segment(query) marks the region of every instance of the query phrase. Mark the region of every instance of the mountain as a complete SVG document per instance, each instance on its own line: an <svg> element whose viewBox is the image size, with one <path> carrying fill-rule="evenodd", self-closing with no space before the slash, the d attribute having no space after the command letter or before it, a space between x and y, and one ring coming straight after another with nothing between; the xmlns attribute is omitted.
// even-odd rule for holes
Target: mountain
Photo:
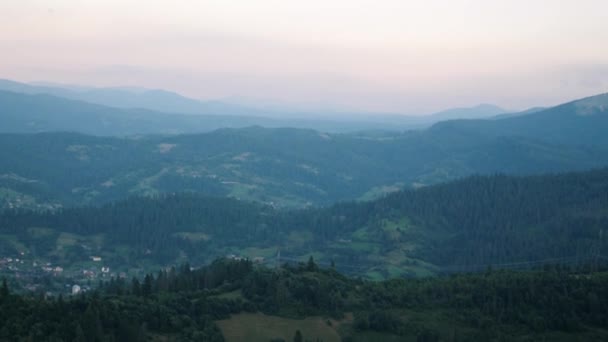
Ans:
<svg viewBox="0 0 608 342"><path fill-rule="evenodd" d="M345 122L353 121L367 124L369 128L367 130L375 129L394 130L421 130L429 127L436 123L447 120L462 119L489 119L504 115L516 115L511 113L507 113L504 109L490 104L483 104L472 107L449 109L435 113L426 115L407 115L374 113L332 113L328 117L335 117Z"/></svg>
<svg viewBox="0 0 608 342"><path fill-rule="evenodd" d="M442 121L454 119L479 119L492 117L507 113L507 111L501 108L494 105L488 104L481 104L475 107L467 108L458 108L450 109L433 114L429 116L434 121Z"/></svg>
<svg viewBox="0 0 608 342"><path fill-rule="evenodd" d="M29 95L5 91L0 91L0 102L2 106L2 112L0 116L0 132L27 133L57 131L71 131L97 135L108 135L167 134L204 132L223 127L241 127L258 123L266 123L271 124L273 120L251 117L172 115L144 109L121 109L72 100L44 94L34 95Z"/></svg>
<svg viewBox="0 0 608 342"><path fill-rule="evenodd" d="M127 272L146 264L152 269L186 260L196 264L209 262L217 257L231 254L249 258L267 258L272 265L278 249L282 261L304 261L311 255L324 265L333 262L342 271L372 279L419 276L456 271L482 271L488 267L533 266L544 260L584 262L608 253L608 242L602 237L608 224L608 168L589 172L523 177L501 176L476 176L444 184L401 191L371 202L344 202L325 208L287 210L257 203L189 194L175 194L146 198L136 197L98 207L82 207L51 211L6 210L0 213L0 252L6 255L21 253L34 255L41 262L50 262L75 270L89 262L87 254L100 255L108 266Z"/></svg>
<svg viewBox="0 0 608 342"><path fill-rule="evenodd" d="M497 115L491 118L492 119L502 119L512 117L521 116L531 114L538 112L543 111L548 109L548 107L533 107L526 110L518 112L509 112Z"/></svg>
<svg viewBox="0 0 608 342"><path fill-rule="evenodd" d="M26 94L9 91L0 91L0 102L2 109L0 116L0 132L11 133L28 133L70 131L101 136L122 136L146 134L175 134L208 132L220 128L241 128L250 126L315 128L322 131L337 132L368 130L395 130L395 125L374 122L358 121L343 122L324 119L278 119L250 116L222 115L197 115L171 114L138 108L116 108L44 94Z"/></svg>
<svg viewBox="0 0 608 342"><path fill-rule="evenodd" d="M458 132L463 135L472 134L482 134L489 137L517 136L542 140L549 143L570 146L574 145L581 146L599 146L604 148L608 147L608 136L605 132L608 125L608 94L601 94L525 115L504 118L497 120L456 120L437 123L430 129L437 132L446 131L453 133Z"/></svg>
<svg viewBox="0 0 608 342"><path fill-rule="evenodd" d="M103 274L98 286L83 285L91 282L90 269L73 278L41 273L38 277L25 276L5 282L0 289L0 311L5 315L0 322L0 339L8 341L206 341L213 342L322 341L329 342L352 341L364 342L381 341L551 341L555 342L584 341L605 341L608 337L605 321L608 314L608 275L604 265L589 268L582 265L573 269L558 267L526 272L488 270L483 273L423 279L396 279L374 282L344 276L331 267L319 266L311 256L308 262L271 268L256 265L250 260L218 259L207 265L195 268L189 263L128 279ZM44 295L33 295L31 290L46 291Z"/></svg>
<svg viewBox="0 0 608 342"><path fill-rule="evenodd" d="M0 134L0 181L2 206L51 206L81 203L99 204L137 194L152 194L187 191L259 201L279 206L299 207L313 205L326 205L342 200L371 199L402 188L423 186L476 174L496 173L525 174L581 170L608 165L608 139L604 133L608 126L604 95L581 100L530 114L500 119L445 121L423 131L390 132L374 130L345 134L323 133L309 129L252 127L209 131L221 126L237 126L262 122L272 126L288 122L262 118L171 115L140 109L118 109L45 95L29 95L0 91L3 110L0 116L1 131L18 133L66 130L104 135L121 135L129 138L97 137L68 133ZM140 136L146 134L196 132L208 133L165 136Z"/></svg>
<svg viewBox="0 0 608 342"><path fill-rule="evenodd" d="M29 84L0 79L0 90L16 93L32 95L47 95L106 106L105 111L111 111L108 107L131 110L140 109L171 114L194 114L204 117L205 124L195 132L209 131L209 128L244 127L248 125L258 125L266 127L286 127L307 128L331 132L347 132L369 130L400 130L425 128L439 121L451 119L488 118L506 112L495 106L486 104L468 108L451 109L434 114L421 116L412 116L376 113L355 113L323 110L307 111L292 109L287 105L277 108L261 109L257 107L219 101L201 101L185 97L170 91L120 87L114 88L76 87L49 83ZM165 118L166 122L171 120L186 121L177 132L194 132L194 129L189 129L196 120L179 116L175 118ZM62 116L60 108L55 108L58 110L46 112L47 116ZM81 130L77 132L102 135L107 133L94 133L88 130ZM29 110L26 103L19 109L19 113ZM63 128L58 124L59 130L71 130L70 125ZM155 133L163 133L167 131L159 127ZM36 98L28 98L34 107ZM133 134L142 133L132 129ZM144 120L143 116L139 115L138 120ZM119 132L112 135L124 134ZM141 113L146 111L135 111Z"/></svg>
<svg viewBox="0 0 608 342"><path fill-rule="evenodd" d="M70 205L86 203L96 204L119 199L135 194L147 195L187 191L259 201L279 206L297 207L330 204L340 200L370 199L404 187L417 187L475 174L491 174L496 173L525 174L586 169L608 165L608 155L601 149L555 146L532 139L505 137L489 138L481 134L439 133L434 130L428 132L331 134L299 129L270 129L253 127L242 129L223 129L204 134L169 136L140 136L125 138L87 136L74 133L0 134L0 186L3 190L3 206L38 205Z"/></svg>
<svg viewBox="0 0 608 342"><path fill-rule="evenodd" d="M205 115L261 116L265 112L254 108L229 104L218 101L201 101L185 97L173 92L157 89L117 87L100 88L90 87L73 87L48 83L40 85L34 85L6 80L0 80L0 89L25 94L44 94L111 107L127 109L140 108L158 112Z"/></svg>

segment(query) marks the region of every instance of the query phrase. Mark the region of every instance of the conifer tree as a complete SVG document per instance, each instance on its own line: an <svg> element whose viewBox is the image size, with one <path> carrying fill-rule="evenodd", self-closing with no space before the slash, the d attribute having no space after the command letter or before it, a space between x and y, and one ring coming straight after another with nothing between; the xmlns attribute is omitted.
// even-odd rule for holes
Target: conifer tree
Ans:
<svg viewBox="0 0 608 342"><path fill-rule="evenodd" d="M301 332L299 331L301 330L296 330L293 340L295 342L303 342L303 337Z"/></svg>
<svg viewBox="0 0 608 342"><path fill-rule="evenodd" d="M3 278L1 287L0 288L0 297L7 297L9 294L9 290L8 285L6 279L7 278Z"/></svg>

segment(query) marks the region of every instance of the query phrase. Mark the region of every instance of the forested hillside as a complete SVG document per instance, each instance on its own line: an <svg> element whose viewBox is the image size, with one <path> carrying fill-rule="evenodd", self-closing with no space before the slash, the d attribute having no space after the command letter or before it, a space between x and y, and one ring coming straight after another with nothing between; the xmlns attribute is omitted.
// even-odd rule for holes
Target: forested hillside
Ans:
<svg viewBox="0 0 608 342"><path fill-rule="evenodd" d="M518 272L488 271L484 273L416 280L394 280L382 282L370 282L348 278L331 269L322 269L311 259L306 263L272 269L254 266L250 261L215 260L211 265L195 270L188 265L147 275L141 279L112 279L105 282L96 292L68 297L29 297L14 295L5 282L0 290L0 339L15 341L168 341L285 341L289 340L360 341L459 341L482 340L527 341L549 340L554 341L601 341L607 338L608 279L605 272L590 272L584 268L547 268L543 271Z"/></svg>
<svg viewBox="0 0 608 342"><path fill-rule="evenodd" d="M462 135L477 134L482 134L489 137L510 136L516 136L539 139L554 144L568 146L599 146L604 148L608 146L608 135L605 134L605 130L608 125L608 94L602 94L575 101L551 108L537 111L527 115L519 115L497 120L457 120L438 123L431 130L438 132L449 132Z"/></svg>
<svg viewBox="0 0 608 342"><path fill-rule="evenodd" d="M262 1L0 0L0 342L608 342L608 0L559 1L407 0Z"/></svg>
<svg viewBox="0 0 608 342"><path fill-rule="evenodd" d="M576 174L566 174L524 177L495 176L487 177L477 176L446 184L395 193L377 201L369 203L338 205L324 211L305 225L316 229L315 236L329 236L363 242L376 241L381 243L376 247L388 254L394 253L412 256L437 265L448 266L448 270L459 271L479 269L491 264L498 265L554 258L558 261L576 262L576 258L585 258L606 253L607 241L604 235L608 225L608 213L605 209L608 204L608 173L606 169ZM337 248L332 255L340 255L341 248ZM374 247L368 246L364 251L374 251Z"/></svg>
<svg viewBox="0 0 608 342"><path fill-rule="evenodd" d="M95 137L69 133L49 133L30 135L0 134L0 207L41 207L70 206L77 204L99 204L132 196L191 191L206 195L225 196L262 202L282 207L299 207L331 204L341 200L372 199L385 193L403 188L424 186L477 173L488 174L497 173L526 174L586 169L608 165L608 154L599 148L554 146L536 140L506 137L488 138L482 135L427 132L339 134L326 134L310 130L288 129L253 128L244 129L225 129L199 135L134 137L126 138Z"/></svg>
<svg viewBox="0 0 608 342"><path fill-rule="evenodd" d="M476 174L530 174L591 169L608 165L608 145L606 141L608 96L600 95L536 112L491 120L458 120L439 123L424 131L391 132L373 131L345 134L330 134L306 129L253 127L237 129L221 129L203 134L112 137L94 137L74 133L0 134L0 207L47 208L80 204L101 204L131 196L190 191L205 195L224 196L257 201L282 207L299 207L326 205L345 200L376 198L383 194L405 188L425 186ZM0 91L4 132L69 131L93 132L97 135L111 134L200 132L206 117L174 116L136 109L118 109L43 95L27 95ZM233 126L229 121L247 119L226 116L209 120L228 120L202 130ZM62 119L57 121L56 111Z"/></svg>
<svg viewBox="0 0 608 342"><path fill-rule="evenodd" d="M334 263L339 270L373 279L425 275L456 271L479 270L491 266L497 267L552 262L578 263L596 260L607 253L608 243L604 236L608 221L608 169L590 172L526 177L500 176L476 176L446 184L398 192L372 202L338 204L325 209L281 210L265 205L228 199L207 198L192 194L163 195L157 198L135 198L102 206L45 211L6 210L0 217L0 232L4 237L1 248L5 255L26 254L28 259L40 263L51 262L75 271L88 264L90 255L100 255L106 264L127 272L135 269L168 265L187 260L199 265L224 254L255 259L268 264L292 260L304 260L312 254L322 264Z"/></svg>

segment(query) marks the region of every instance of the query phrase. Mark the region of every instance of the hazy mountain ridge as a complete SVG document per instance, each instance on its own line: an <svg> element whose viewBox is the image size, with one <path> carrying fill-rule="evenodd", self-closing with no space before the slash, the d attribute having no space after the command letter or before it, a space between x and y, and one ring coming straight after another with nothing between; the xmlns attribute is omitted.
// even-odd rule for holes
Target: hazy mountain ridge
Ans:
<svg viewBox="0 0 608 342"><path fill-rule="evenodd" d="M323 133L311 129L254 127L234 129L224 128L202 134L155 136L135 136L130 138L94 137L77 134L57 133L0 135L3 147L0 168L3 206L50 206L80 203L101 203L137 194L189 191L260 201L280 206L328 205L336 201L363 198L368 199L405 187L418 187L476 174L508 173L521 174L581 170L608 165L608 138L605 131L608 126L604 94L525 115L488 120L452 120L439 123L427 130L400 132L371 131L348 134ZM212 117L163 114L141 109L118 109L45 95L28 95L0 91L0 101L4 106L0 120L5 131L20 132L59 130L94 132L100 135L121 133L128 136L138 133L174 133L216 129L218 123L225 126L255 123L265 118Z"/></svg>
<svg viewBox="0 0 608 342"><path fill-rule="evenodd" d="M595 146L608 147L608 135L604 133L608 125L608 94L602 94L571 102L525 115L504 118L499 120L456 120L437 123L430 129L438 132L442 131L459 132L463 134L476 134L481 133L489 137L512 136L519 136L542 140L550 143L564 145Z"/></svg>
<svg viewBox="0 0 608 342"><path fill-rule="evenodd" d="M66 125L65 120L74 121L74 117L66 118L63 111L70 112L76 103L61 103L68 107L62 110L59 103L54 104L53 110L46 110L43 118L47 124L29 128L23 122L19 127L19 121L5 123L5 131L16 132L57 131L75 130L82 133L98 135L120 135L158 133L191 133L208 131L219 128L230 127L236 128L257 125L268 127L287 127L310 128L323 131L336 132L348 132L364 130L392 130L421 129L443 120L462 118L489 118L506 112L495 106L486 104L468 108L455 108L428 115L411 116L394 114L370 113L347 113L328 111L306 111L290 109L286 105L284 109L263 109L218 101L201 101L185 97L173 92L162 90L119 88L72 87L52 84L33 85L6 80L0 80L0 90L29 95L49 95L64 99L86 102L81 104L85 113L90 112L90 104L105 106L104 113L95 113L103 118L109 116L105 129L98 132L93 131L83 123L76 121ZM31 111L38 109L36 102L41 98L29 97L30 103L23 103L18 107L13 107L8 114L31 115ZM114 108L120 109L121 121L113 117ZM142 123L142 129L131 122L135 119ZM198 119L186 117L182 114L197 115ZM149 117L140 114L147 113Z"/></svg>
<svg viewBox="0 0 608 342"><path fill-rule="evenodd" d="M159 112L202 115L258 116L264 112L253 108L223 103L216 101L201 101L182 96L174 92L158 89L115 87L100 88L92 87L75 87L45 83L41 85L35 85L5 80L0 80L0 89L8 91L33 95L38 94L44 94L111 107L126 109L140 108Z"/></svg>
<svg viewBox="0 0 608 342"><path fill-rule="evenodd" d="M329 134L297 129L268 129L252 127L245 129L224 129L205 134L127 138L96 137L65 133L44 133L33 135L1 134L0 173L34 181L25 188L15 186L15 179L0 179L5 188L35 198L51 197L56 202L67 204L82 203L98 203L122 198L134 194L154 194L166 192L192 191L214 195L225 195L283 206L325 205L337 201L382 195L382 187L397 188L432 184L477 173L488 174L500 172L523 174L587 169L608 164L608 155L600 149L555 146L529 139L504 137L492 138L480 136L429 132L412 132L401 134L365 135ZM9 193L6 203L14 203Z"/></svg>
<svg viewBox="0 0 608 342"><path fill-rule="evenodd" d="M457 108L445 110L431 115L429 116L438 121L441 121L453 119L476 119L492 117L508 113L507 111L497 106L490 104L481 104L474 107L468 108Z"/></svg>
<svg viewBox="0 0 608 342"><path fill-rule="evenodd" d="M279 125L271 119L248 117L226 116L198 116L162 113L144 109L121 109L43 94L29 95L5 91L0 91L0 101L2 108L0 119L2 123L2 132L21 133L30 133L60 131L70 131L93 135L108 136L121 136L141 134L170 134L204 132L224 127L240 127L256 124Z"/></svg>

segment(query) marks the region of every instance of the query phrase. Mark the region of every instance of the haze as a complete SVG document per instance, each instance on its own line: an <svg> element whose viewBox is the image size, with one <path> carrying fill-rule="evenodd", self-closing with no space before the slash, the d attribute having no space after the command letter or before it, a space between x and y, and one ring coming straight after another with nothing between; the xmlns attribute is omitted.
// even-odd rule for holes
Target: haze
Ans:
<svg viewBox="0 0 608 342"><path fill-rule="evenodd" d="M469 106L484 102L512 109L554 104L608 90L608 2L601 0L558 1L554 0L509 1L455 0L444 1L338 0L195 1L55 0L21 0L0 2L0 77L23 81L43 81L100 86L134 86L169 89L200 99L230 99L257 104L268 103L311 108L424 114L450 107Z"/></svg>

